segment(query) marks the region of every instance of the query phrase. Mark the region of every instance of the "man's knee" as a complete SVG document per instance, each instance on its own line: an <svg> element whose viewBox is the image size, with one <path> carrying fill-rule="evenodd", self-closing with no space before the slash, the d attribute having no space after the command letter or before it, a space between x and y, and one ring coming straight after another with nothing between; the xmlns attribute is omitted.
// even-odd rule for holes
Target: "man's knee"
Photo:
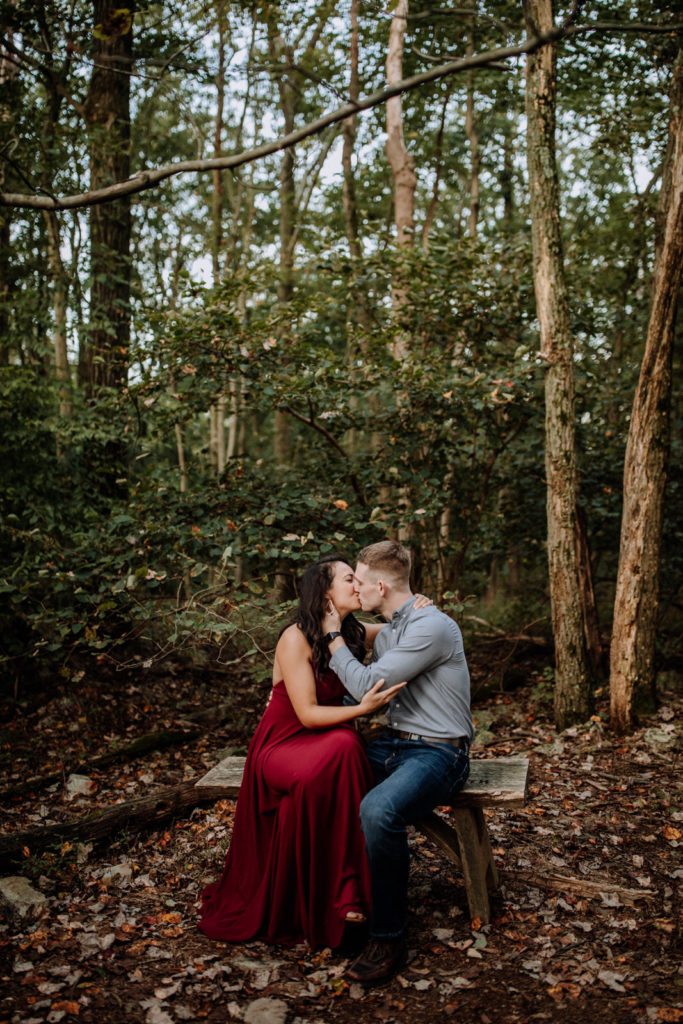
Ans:
<svg viewBox="0 0 683 1024"><path fill-rule="evenodd" d="M361 825L364 835L368 838L388 830L394 830L403 825L391 804L381 792L380 787L376 787L363 798L360 805L360 815Z"/></svg>

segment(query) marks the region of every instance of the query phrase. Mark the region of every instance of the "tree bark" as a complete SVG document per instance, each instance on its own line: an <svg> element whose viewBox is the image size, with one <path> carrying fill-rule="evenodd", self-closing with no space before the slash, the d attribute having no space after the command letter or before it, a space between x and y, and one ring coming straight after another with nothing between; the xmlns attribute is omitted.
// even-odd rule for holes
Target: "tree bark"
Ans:
<svg viewBox="0 0 683 1024"><path fill-rule="evenodd" d="M412 246L414 241L414 207L417 182L412 155L408 152L404 139L401 95L388 99L386 106L386 119L387 129L386 152L392 173L394 190L394 216L396 232L396 242L399 250ZM387 83L390 87L402 79L404 41L408 11L408 0L398 0L391 23L386 64ZM392 310L397 321L391 346L393 357L400 363L409 356L410 340L407 333L398 324L401 309L409 299L410 285L405 271L399 264L392 282ZM405 511L409 505L409 496L406 488L402 487L397 495L391 499L397 509ZM410 541L410 530L400 524L396 538L405 544ZM397 400L399 405L406 400L404 395L398 393ZM385 500L390 497L386 489L380 496Z"/></svg>
<svg viewBox="0 0 683 1024"><path fill-rule="evenodd" d="M353 114L342 123L342 163L343 173L342 196L347 238L352 259L359 259L362 253L358 235L358 221L355 188L355 181L352 164L356 135L357 115ZM358 0L351 0L351 28L349 97L352 102L357 102L359 95L358 59L359 55L358 36Z"/></svg>
<svg viewBox="0 0 683 1024"><path fill-rule="evenodd" d="M181 424L176 420L174 427L179 473L179 489L181 494L187 493L187 474L183 436Z"/></svg>
<svg viewBox="0 0 683 1024"><path fill-rule="evenodd" d="M480 204L480 177L481 155L474 100L474 73L470 70L467 76L466 119L465 124L471 159L469 194L470 203L469 222L469 234L471 238L476 238ZM468 58L474 55L474 17L470 21L466 53Z"/></svg>
<svg viewBox="0 0 683 1024"><path fill-rule="evenodd" d="M541 354L546 363L545 396L545 452L549 577L556 661L554 707L558 729L588 718L591 710L591 683L586 650L578 554L576 544L576 506L577 474L575 448L575 398L573 368L573 350L563 260L559 209L559 187L555 155L555 47L549 44L527 57L526 109L527 123L527 154L530 194L535 295L541 336ZM524 0L525 15L530 34L553 30L552 0Z"/></svg>
<svg viewBox="0 0 683 1024"><path fill-rule="evenodd" d="M434 179L430 201L425 218L422 233L422 250L426 253L429 248L429 237L439 200L439 193L443 168L443 142L447 108L451 93L450 86L445 93L442 105L440 122L435 141L435 164Z"/></svg>
<svg viewBox="0 0 683 1024"><path fill-rule="evenodd" d="M417 179L414 168L414 160L405 145L403 132L402 99L398 94L386 101L387 138L386 153L392 171L394 186L394 212L397 244L400 248L412 245L414 234L414 201ZM408 0L399 0L391 22L386 69L387 83L390 87L402 79L402 65L404 40L408 10Z"/></svg>
<svg viewBox="0 0 683 1024"><path fill-rule="evenodd" d="M277 297L279 307L284 307L291 301L294 289L293 274L295 242L296 208L295 175L295 150L291 148L284 151L280 165L279 274ZM280 74L278 81L280 103L286 134L291 133L294 129L300 82L296 81L294 72ZM274 421L274 457L276 466L285 469L289 467L291 456L291 428L290 419L284 411L276 410ZM275 63L285 62L294 63L293 56L279 31L273 25L269 42L271 55Z"/></svg>
<svg viewBox="0 0 683 1024"><path fill-rule="evenodd" d="M226 31L224 7L219 1L216 6L216 14L218 33L218 69L216 79L216 93L217 103L214 127L213 154L215 161L222 156L222 141L225 98L225 39ZM215 168L212 175L211 212L212 226L211 239L213 284L216 289L221 281L220 256L224 247L223 226L224 193L223 180L223 173L219 168ZM210 408L209 413L210 434L209 441L210 463L219 478L223 472L225 467L225 401L222 393Z"/></svg>
<svg viewBox="0 0 683 1024"><path fill-rule="evenodd" d="M8 335L9 319L9 299L12 292L11 281L10 240L11 210L0 210L0 366L6 366L10 360L10 347ZM0 88L2 95L0 102L0 125L5 126L11 117L12 107L9 93L12 81L17 76L18 65L11 59L0 41ZM9 185L15 184L6 180L7 165L3 159L0 163L0 190L4 190ZM1 24L2 35L13 41L13 30L5 24Z"/></svg>
<svg viewBox="0 0 683 1024"><path fill-rule="evenodd" d="M90 214L91 277L90 326L87 345L81 355L79 370L80 378L90 397L101 387L121 387L126 383L130 332L130 239L131 229L130 196L124 196L106 205L92 206ZM128 9L116 9L113 0L94 0L94 20L93 67L85 111L90 144L90 167L91 187L94 191L130 176L130 72L132 56L132 15Z"/></svg>
<svg viewBox="0 0 683 1024"><path fill-rule="evenodd" d="M500 187L503 200L503 221L508 230L512 227L515 209L514 192L514 174L513 143L514 127L509 113L505 118L503 124L503 165L499 173Z"/></svg>
<svg viewBox="0 0 683 1024"><path fill-rule="evenodd" d="M655 639L659 594L660 553L664 494L668 467L674 330L683 270L683 49L679 49L671 84L669 137L657 214L655 260L652 282L650 315L641 369L633 404L624 467L622 528L611 646L610 685L612 725L621 732L629 731L635 723L637 701L641 695L653 697L655 676Z"/></svg>
<svg viewBox="0 0 683 1024"><path fill-rule="evenodd" d="M582 606L587 657L592 679L596 682L602 682L605 675L602 662L602 649L596 600L593 582L593 576L587 534L587 524L585 511L577 504L575 517L576 533L576 547L578 558L579 574L582 597Z"/></svg>
<svg viewBox="0 0 683 1024"><path fill-rule="evenodd" d="M68 360L66 326L67 281L60 250L60 232L57 214L52 210L43 211L48 233L48 254L53 286L53 317L54 321L53 332L54 361L56 377L59 384L59 410L62 417L70 417L72 410L70 387L70 374Z"/></svg>

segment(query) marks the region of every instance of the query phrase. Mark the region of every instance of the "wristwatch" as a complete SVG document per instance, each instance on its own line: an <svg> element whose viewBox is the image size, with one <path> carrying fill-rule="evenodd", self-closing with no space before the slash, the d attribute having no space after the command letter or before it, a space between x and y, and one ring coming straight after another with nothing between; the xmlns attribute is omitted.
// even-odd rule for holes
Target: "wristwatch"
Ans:
<svg viewBox="0 0 683 1024"><path fill-rule="evenodd" d="M324 641L328 644L338 637L342 637L342 633L338 631L332 631L334 632L329 632L323 637Z"/></svg>

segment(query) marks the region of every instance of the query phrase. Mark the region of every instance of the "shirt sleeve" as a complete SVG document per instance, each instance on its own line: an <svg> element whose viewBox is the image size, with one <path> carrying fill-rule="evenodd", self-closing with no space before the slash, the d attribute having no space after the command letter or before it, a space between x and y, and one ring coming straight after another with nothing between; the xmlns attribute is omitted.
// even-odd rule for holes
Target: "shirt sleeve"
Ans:
<svg viewBox="0 0 683 1024"><path fill-rule="evenodd" d="M410 681L444 659L448 654L450 645L449 640L437 619L431 617L423 619L418 618L408 624L397 645L384 653L379 659L366 666L357 660L345 645L334 652L329 665L339 677L347 691L359 702L365 693L382 678L388 687L406 680Z"/></svg>

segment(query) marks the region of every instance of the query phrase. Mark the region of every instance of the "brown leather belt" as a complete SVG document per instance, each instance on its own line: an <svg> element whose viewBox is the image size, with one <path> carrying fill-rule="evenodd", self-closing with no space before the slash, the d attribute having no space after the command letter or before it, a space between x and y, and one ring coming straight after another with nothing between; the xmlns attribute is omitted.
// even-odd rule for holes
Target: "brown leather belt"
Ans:
<svg viewBox="0 0 683 1024"><path fill-rule="evenodd" d="M414 741L420 741L432 744L443 744L468 751L469 746L469 741L467 737L458 737L454 738L442 737L432 737L392 728L388 728L390 733L400 739Z"/></svg>

